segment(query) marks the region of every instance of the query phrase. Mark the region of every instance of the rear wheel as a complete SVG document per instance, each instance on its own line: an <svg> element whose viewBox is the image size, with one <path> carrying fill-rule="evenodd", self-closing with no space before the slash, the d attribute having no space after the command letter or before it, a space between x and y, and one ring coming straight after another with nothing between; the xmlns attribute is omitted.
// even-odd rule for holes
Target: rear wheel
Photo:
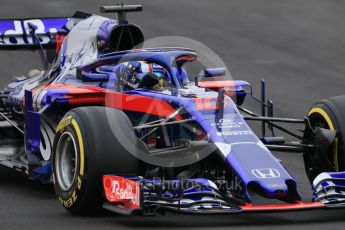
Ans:
<svg viewBox="0 0 345 230"><path fill-rule="evenodd" d="M100 107L83 107L74 109L68 112L58 125L54 141L54 147L52 161L55 191L60 202L67 210L74 214L92 214L100 210L104 200L102 192L102 176L105 174L123 174L140 175L140 162L123 147L109 125L109 122L116 122L118 130L128 130L128 135L133 135L130 121L122 111L110 108Z"/></svg>
<svg viewBox="0 0 345 230"><path fill-rule="evenodd" d="M318 127L338 132L337 133L333 143L323 152L309 151L304 154L304 160L307 173L308 177L311 182L315 179L316 176L323 172L328 171L339 171L345 169L345 151L344 147L345 139L345 96L339 96L328 99L322 100L314 104L308 113L308 117L313 128ZM305 138L311 140L312 136L310 130L306 129L305 132ZM324 143L314 143L317 145L321 145Z"/></svg>

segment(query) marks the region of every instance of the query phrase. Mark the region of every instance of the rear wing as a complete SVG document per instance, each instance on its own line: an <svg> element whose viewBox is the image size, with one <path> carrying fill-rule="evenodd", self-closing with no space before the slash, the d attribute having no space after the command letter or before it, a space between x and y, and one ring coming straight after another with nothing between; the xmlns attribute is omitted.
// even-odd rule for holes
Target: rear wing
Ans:
<svg viewBox="0 0 345 230"><path fill-rule="evenodd" d="M90 14L80 12L76 12L72 17L68 18L61 17L51 18L43 18L21 19L8 19L0 20L0 49L22 49L37 50L43 48L45 49L54 48L58 49L65 37L76 24L77 22L90 16Z"/></svg>
<svg viewBox="0 0 345 230"><path fill-rule="evenodd" d="M69 30L65 26L69 20L69 18L47 18L43 19L29 19L7 20L0 20L0 49L28 49L32 50L39 49L39 45L31 34L32 29L34 29L38 39L39 39L41 45L46 48L51 48L55 46L61 40L59 36L64 36L68 34Z"/></svg>
<svg viewBox="0 0 345 230"><path fill-rule="evenodd" d="M91 14L80 12L76 12L72 17L68 18L61 17L49 18L16 19L8 19L0 20L0 50L14 50L18 49L27 50L38 50L44 69L48 68L49 63L52 63L60 49L63 42L66 36L70 31L78 22L91 16Z"/></svg>

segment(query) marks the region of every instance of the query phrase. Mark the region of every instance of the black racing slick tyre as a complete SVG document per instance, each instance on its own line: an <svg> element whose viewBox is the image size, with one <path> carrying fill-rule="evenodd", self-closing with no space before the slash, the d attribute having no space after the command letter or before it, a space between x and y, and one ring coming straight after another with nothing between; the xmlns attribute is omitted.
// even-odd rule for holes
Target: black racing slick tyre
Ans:
<svg viewBox="0 0 345 230"><path fill-rule="evenodd" d="M307 174L310 181L312 182L316 176L325 171L341 171L345 170L345 151L344 147L345 139L345 95L341 96L338 96L322 100L314 104L311 108L308 114L308 117L313 128L318 127L334 131L336 131L336 136L332 144L324 151L309 151L304 153L304 160ZM305 134L305 139L310 139L311 135L310 130L306 129ZM324 143L313 143L316 145L321 145Z"/></svg>
<svg viewBox="0 0 345 230"><path fill-rule="evenodd" d="M55 192L59 201L63 207L73 214L80 215L86 215L95 214L101 209L104 199L102 185L102 176L105 174L130 175L140 175L140 161L128 152L118 139L110 127L109 122L115 122L118 129L124 130L129 135L133 135L131 124L128 118L122 111L111 108L93 106L73 109L67 113L58 125L54 141L54 146L52 160Z"/></svg>

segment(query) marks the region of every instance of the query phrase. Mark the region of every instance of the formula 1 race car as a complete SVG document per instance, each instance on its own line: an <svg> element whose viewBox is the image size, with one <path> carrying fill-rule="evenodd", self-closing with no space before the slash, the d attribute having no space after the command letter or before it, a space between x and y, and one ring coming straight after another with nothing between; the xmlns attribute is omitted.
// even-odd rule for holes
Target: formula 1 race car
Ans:
<svg viewBox="0 0 345 230"><path fill-rule="evenodd" d="M197 52L187 48L141 48L144 37L139 27L126 21L126 12L142 11L142 6L117 5L101 7L102 13L117 13L117 20L77 11L71 18L55 18L0 20L0 48L37 50L42 58L44 71L32 71L26 76L17 77L0 92L0 164L25 173L30 179L54 184L57 197L66 210L74 214L88 214L104 209L123 214L151 215L167 211L194 214L226 214L246 212L283 211L341 207L345 204L345 167L345 96L338 96L315 103L305 118L297 119L273 117L273 102L265 98L265 81L262 81L261 99L257 99L253 94L251 85L244 81L227 79L225 68L204 68L195 77L188 72L188 66L197 60ZM303 152L306 173L312 186L313 201L303 203L295 180L270 151ZM256 114L243 106L246 98L255 100L260 106L261 114ZM295 133L281 124L301 124L301 129ZM258 122L262 130L256 134L249 126ZM284 136L291 136L291 140L286 140Z"/></svg>

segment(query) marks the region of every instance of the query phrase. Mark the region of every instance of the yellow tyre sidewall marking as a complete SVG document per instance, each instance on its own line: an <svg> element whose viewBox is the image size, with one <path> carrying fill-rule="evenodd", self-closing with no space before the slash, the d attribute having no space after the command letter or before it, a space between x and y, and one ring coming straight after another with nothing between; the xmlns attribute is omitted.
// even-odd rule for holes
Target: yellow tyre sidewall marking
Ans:
<svg viewBox="0 0 345 230"><path fill-rule="evenodd" d="M317 107L318 108L312 108L308 114L308 117L315 113L321 115L325 120L330 130L334 131L335 129L333 124L330 118L326 112L321 108ZM338 164L338 147L337 149L338 143L338 138L336 137L334 141L334 151L333 151L335 167L336 171L339 171Z"/></svg>
<svg viewBox="0 0 345 230"><path fill-rule="evenodd" d="M79 127L78 124L75 119L71 119L73 120L71 122L76 132L79 144L80 158L80 168L79 172L80 176L83 176L84 174L84 147L81 132Z"/></svg>
<svg viewBox="0 0 345 230"><path fill-rule="evenodd" d="M80 163L79 175L77 178L78 183L77 184L77 189L80 190L81 188L81 179L80 177L84 175L84 158L85 160L84 153L84 146L82 137L81 132L79 126L77 122L72 116L69 116L61 120L56 130L57 134L59 132L63 132L63 131L68 125L72 124L73 127L77 135L78 143L79 143ZM73 205L77 199L76 191L73 191L71 196L70 198L66 200L60 197L58 198L61 204L62 203L65 207L69 207Z"/></svg>

